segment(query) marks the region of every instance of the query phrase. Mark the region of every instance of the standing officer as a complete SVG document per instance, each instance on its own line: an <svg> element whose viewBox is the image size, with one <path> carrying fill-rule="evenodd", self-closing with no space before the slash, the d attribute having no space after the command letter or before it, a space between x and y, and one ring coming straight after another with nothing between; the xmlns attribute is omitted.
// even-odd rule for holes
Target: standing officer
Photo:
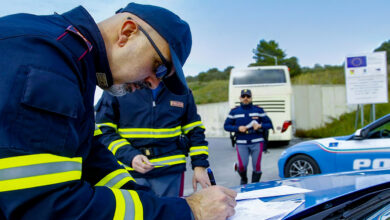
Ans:
<svg viewBox="0 0 390 220"><path fill-rule="evenodd" d="M61 15L39 16L28 14L17 14L0 18L0 161L0 218L13 219L191 219L192 212L196 219L203 215L207 218L223 219L234 214L235 192L222 187L210 187L186 198L160 198L139 189L128 172L119 166L112 154L103 145L93 144L93 133L98 136L102 131L95 129L93 101L96 84L114 94L122 94L136 81L150 82L150 78L158 74L163 78L172 80L184 90L186 86L182 72L182 66L189 54L191 46L191 36L189 26L177 16L168 10L158 7L131 3L112 17L96 24L87 11L81 6Z"/></svg>
<svg viewBox="0 0 390 220"><path fill-rule="evenodd" d="M252 105L252 95L250 89L244 89L241 91L240 102L240 106L232 109L225 121L224 128L226 131L235 132L237 138L236 142L237 146L236 146L238 161L238 172L241 178L241 184L247 184L248 180L247 175L247 167L249 160L249 156L251 154L253 171L252 176L252 182L259 182L262 173L261 168L261 160L262 156L264 139L263 136L263 129L270 129L271 125L270 120L262 108Z"/></svg>
<svg viewBox="0 0 390 220"><path fill-rule="evenodd" d="M208 148L204 133L205 129L197 112L192 92L182 95L174 94L161 82L157 78L158 87L151 89L145 88L120 97L114 97L105 92L96 107L96 122L103 134L100 140L116 157L122 163L128 166L128 170L136 180L137 184L149 186L158 196L172 196L177 197L183 195L184 175L186 168L186 160L185 155L189 153L194 171L193 182L194 192L198 181L204 189L211 183L205 170L209 165L207 160L208 154ZM184 142L188 139L188 144Z"/></svg>

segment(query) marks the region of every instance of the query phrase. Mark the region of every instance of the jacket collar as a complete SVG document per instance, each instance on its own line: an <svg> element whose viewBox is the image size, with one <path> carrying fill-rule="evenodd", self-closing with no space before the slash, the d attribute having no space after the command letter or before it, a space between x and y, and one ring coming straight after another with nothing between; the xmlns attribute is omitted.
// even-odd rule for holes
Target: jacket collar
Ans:
<svg viewBox="0 0 390 220"><path fill-rule="evenodd" d="M240 103L240 106L244 109L250 109L252 106L253 105L252 102L250 103L246 105L245 105L242 103Z"/></svg>
<svg viewBox="0 0 390 220"><path fill-rule="evenodd" d="M103 88L110 87L113 83L112 73L110 69L108 60L105 45L102 36L98 27L94 20L91 16L83 6L79 6L61 15L74 26L83 35L91 42L93 47L91 51L93 58L97 74L100 74L100 78L102 75L106 78L107 85L98 85ZM98 83L101 80L97 80Z"/></svg>

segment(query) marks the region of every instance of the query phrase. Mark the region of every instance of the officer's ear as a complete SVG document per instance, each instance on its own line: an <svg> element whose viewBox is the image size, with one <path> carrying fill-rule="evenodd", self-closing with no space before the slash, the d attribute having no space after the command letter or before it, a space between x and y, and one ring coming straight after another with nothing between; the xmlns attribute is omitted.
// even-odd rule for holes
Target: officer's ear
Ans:
<svg viewBox="0 0 390 220"><path fill-rule="evenodd" d="M126 19L126 20L122 25L120 30L119 31L118 35L119 37L117 42L120 47L123 47L127 42L132 34L138 31L138 27L136 23L132 20Z"/></svg>

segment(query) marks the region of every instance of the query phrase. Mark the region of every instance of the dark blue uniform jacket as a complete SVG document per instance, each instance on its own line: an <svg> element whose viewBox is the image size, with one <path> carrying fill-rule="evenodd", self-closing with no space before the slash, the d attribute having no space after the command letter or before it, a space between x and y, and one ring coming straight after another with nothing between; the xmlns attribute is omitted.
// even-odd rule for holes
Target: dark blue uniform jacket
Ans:
<svg viewBox="0 0 390 220"><path fill-rule="evenodd" d="M235 132L237 139L236 144L250 144L259 142L264 141L263 134L262 130L267 130L272 128L272 124L271 121L262 108L255 106L251 104L245 105L241 104L240 106L232 109L229 114L225 121L224 128L226 131ZM252 126L247 127L251 127L244 133L238 131L239 126L245 126L249 125L253 121L255 121L262 125L262 128L255 131Z"/></svg>
<svg viewBox="0 0 390 220"><path fill-rule="evenodd" d="M191 91L185 95L175 95L163 86L154 100L152 94L152 90L146 89L139 90L121 97L114 97L105 92L96 107L96 118L97 124L103 133L99 140L114 153L118 160L129 167L128 169L134 177L147 177L160 176L165 174L182 172L185 171L186 163L185 155L189 153L192 163L192 167L200 166L205 167L210 166L207 160L208 154L208 148L204 133L205 129L198 114L192 93ZM156 165L154 169L145 174L138 173L131 168L133 158L138 154L143 154L147 156L151 162Z"/></svg>
<svg viewBox="0 0 390 220"><path fill-rule="evenodd" d="M95 128L93 103L97 72L101 73L99 79L102 84L109 86L112 81L103 39L96 24L86 10L81 6L61 15L39 16L27 14L17 14L0 18L0 218L15 219L97 219L128 218L143 219L172 218L183 219L190 218L190 210L185 200L179 198L161 199L140 190L120 190L123 189L138 189L128 172L121 167L111 153L103 145L95 144L93 137Z"/></svg>

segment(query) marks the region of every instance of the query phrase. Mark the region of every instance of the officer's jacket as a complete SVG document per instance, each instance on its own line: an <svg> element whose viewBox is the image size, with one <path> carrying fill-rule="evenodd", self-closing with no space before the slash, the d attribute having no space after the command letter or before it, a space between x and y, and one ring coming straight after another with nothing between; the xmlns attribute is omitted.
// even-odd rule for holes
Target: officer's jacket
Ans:
<svg viewBox="0 0 390 220"><path fill-rule="evenodd" d="M271 129L272 125L271 121L262 108L251 104L245 105L241 104L240 106L232 109L229 114L224 124L224 128L226 131L235 132L237 139L236 144L250 144L259 142L264 141L263 136L263 130ZM250 124L253 120L257 122L262 125L262 128L255 131ZM239 132L239 126L246 126L250 127L246 133Z"/></svg>
<svg viewBox="0 0 390 220"><path fill-rule="evenodd" d="M191 91L185 95L175 95L163 86L157 95L154 102L151 89L146 89L138 90L120 97L114 97L104 92L96 107L96 122L103 134L99 140L114 153L119 161L128 166L132 176L137 177L157 176L162 174L182 172L185 171L186 163L185 155L188 153L191 158L192 163L192 167L200 166L204 167L208 167L208 148L204 133L205 129L197 112L192 93ZM144 175L134 171L131 167L133 158L140 154L145 154L156 167Z"/></svg>
<svg viewBox="0 0 390 220"><path fill-rule="evenodd" d="M110 151L102 145L92 143L95 127L93 102L97 76L101 83L109 85L112 81L103 39L96 24L86 10L81 6L61 15L41 16L26 14L17 14L0 18L0 166L0 218L15 219L112 219L119 216L148 219L169 218L178 211L183 218L190 217L190 210L184 199L160 199L142 191L124 190L117 189L138 189L128 172L119 165ZM96 135L102 133L97 128ZM82 197L85 199L73 199Z"/></svg>

